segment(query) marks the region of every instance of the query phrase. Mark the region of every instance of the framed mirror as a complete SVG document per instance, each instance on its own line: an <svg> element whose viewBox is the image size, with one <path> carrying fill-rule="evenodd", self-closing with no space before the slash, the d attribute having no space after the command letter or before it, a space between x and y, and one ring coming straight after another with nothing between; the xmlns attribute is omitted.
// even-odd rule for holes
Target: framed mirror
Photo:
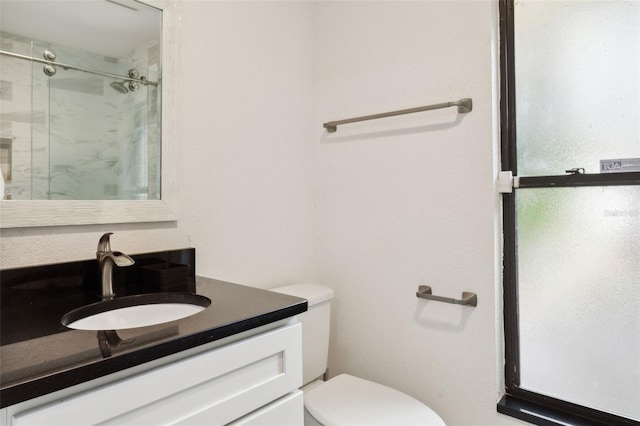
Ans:
<svg viewBox="0 0 640 426"><path fill-rule="evenodd" d="M6 103L0 110L2 121L1 167L6 194L0 202L0 228L114 223L175 221L176 155L176 126L175 93L177 61L177 0L90 0L79 2L24 0L0 0L2 11L0 101ZM10 67L25 71L11 74ZM25 96L21 86L27 86L29 95Z"/></svg>

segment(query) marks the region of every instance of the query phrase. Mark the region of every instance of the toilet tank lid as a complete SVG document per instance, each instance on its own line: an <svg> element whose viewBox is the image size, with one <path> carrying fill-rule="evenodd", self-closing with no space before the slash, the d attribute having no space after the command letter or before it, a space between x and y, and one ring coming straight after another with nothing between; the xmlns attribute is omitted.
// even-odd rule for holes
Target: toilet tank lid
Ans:
<svg viewBox="0 0 640 426"><path fill-rule="evenodd" d="M332 288L314 283L300 283L302 284L297 284L273 288L271 290L276 292L307 299L310 307L312 306L328 300L334 297L334 292Z"/></svg>

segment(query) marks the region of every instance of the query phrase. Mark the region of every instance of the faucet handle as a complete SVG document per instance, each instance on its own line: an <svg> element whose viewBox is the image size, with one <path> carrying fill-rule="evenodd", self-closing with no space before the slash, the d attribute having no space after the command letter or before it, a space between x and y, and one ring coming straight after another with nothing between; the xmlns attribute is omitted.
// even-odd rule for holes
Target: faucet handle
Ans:
<svg viewBox="0 0 640 426"><path fill-rule="evenodd" d="M112 232L108 232L103 234L99 241L97 248L97 252L102 253L109 252L111 251L110 242L110 236L114 233Z"/></svg>
<svg viewBox="0 0 640 426"><path fill-rule="evenodd" d="M113 252L112 251L112 256L110 256L113 260L116 266L121 267L131 266L131 265L135 264L135 261L129 256L121 252L117 251Z"/></svg>

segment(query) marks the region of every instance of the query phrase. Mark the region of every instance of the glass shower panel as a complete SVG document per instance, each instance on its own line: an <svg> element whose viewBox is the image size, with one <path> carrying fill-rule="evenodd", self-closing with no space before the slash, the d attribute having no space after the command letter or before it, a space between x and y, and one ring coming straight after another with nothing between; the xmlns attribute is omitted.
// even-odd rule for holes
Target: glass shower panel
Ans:
<svg viewBox="0 0 640 426"><path fill-rule="evenodd" d="M50 117L49 110L50 91L49 88L49 78L43 71L43 65L36 62L31 62L31 72L28 74L31 78L30 98L32 111L32 117L30 133L31 141L31 186L32 190L31 199L36 200L44 200L49 199L50 187L50 155L49 132ZM35 56L36 52L42 55L42 50L33 42L31 56Z"/></svg>
<svg viewBox="0 0 640 426"><path fill-rule="evenodd" d="M0 64L0 166L5 183L5 199L16 200L28 200L32 198L32 158L31 131L32 122L39 122L43 117L37 114L32 114L31 101L31 63L13 58L1 58ZM10 48L22 52L30 53L30 43L0 32L0 46L4 49Z"/></svg>
<svg viewBox="0 0 640 426"><path fill-rule="evenodd" d="M44 75L41 64L33 65L34 111L43 111L47 121L42 128L34 127L34 142L39 146L37 163L42 165L34 175L34 199L81 200L109 200L160 199L160 125L159 90L156 86L139 84L133 88L125 78L133 67L148 80L157 81L159 70L150 68L144 64L132 65L133 61L122 61L64 47L39 45L34 51L34 56L40 57L46 48L55 51L59 61L69 63L87 70L96 70L100 73L87 72L59 66L53 76ZM113 78L99 73L114 74Z"/></svg>
<svg viewBox="0 0 640 426"><path fill-rule="evenodd" d="M520 310L519 317L520 334L528 337L521 340L520 355L522 388L622 416L640 420L640 298L640 186L611 186L601 187L522 189L517 192L518 262Z"/></svg>
<svg viewBox="0 0 640 426"><path fill-rule="evenodd" d="M50 182L49 199L83 200L98 199L118 199L120 159L120 140L118 136L116 102L95 102L94 97L106 98L113 95L105 89L110 88L103 77L72 70L58 72L49 79L49 134Z"/></svg>
<svg viewBox="0 0 640 426"><path fill-rule="evenodd" d="M514 3L516 56L515 60L518 152L518 172L519 176L561 175L570 168L584 168L587 173L600 173L599 161L607 159L640 158L640 38L640 1L557 1L519 0Z"/></svg>

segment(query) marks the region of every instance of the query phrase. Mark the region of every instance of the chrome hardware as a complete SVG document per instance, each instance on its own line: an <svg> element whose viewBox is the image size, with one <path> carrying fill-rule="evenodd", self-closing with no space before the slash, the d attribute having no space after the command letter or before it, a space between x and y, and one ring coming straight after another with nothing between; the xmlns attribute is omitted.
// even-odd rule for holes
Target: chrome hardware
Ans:
<svg viewBox="0 0 640 426"><path fill-rule="evenodd" d="M134 91L138 90L139 87L139 83L135 81L129 81L127 84L127 86L130 91Z"/></svg>
<svg viewBox="0 0 640 426"><path fill-rule="evenodd" d="M43 53L43 58L49 61L54 61L56 58L56 54L54 51L46 49Z"/></svg>
<svg viewBox="0 0 640 426"><path fill-rule="evenodd" d="M46 75L51 77L52 76L56 74L57 70L55 66L50 64L45 64L43 67L43 71Z"/></svg>
<svg viewBox="0 0 640 426"><path fill-rule="evenodd" d="M54 64L46 63L43 67L43 72L48 76L52 76L56 74L57 70ZM56 55L54 51L48 49L43 51L43 58L47 61L53 61L56 59Z"/></svg>
<svg viewBox="0 0 640 426"><path fill-rule="evenodd" d="M468 292L462 292L462 299L457 299L433 295L431 287L425 285L421 285L418 289L416 296L420 298L437 301L454 304L462 305L466 305L476 307L477 305L477 297L476 293Z"/></svg>
<svg viewBox="0 0 640 426"><path fill-rule="evenodd" d="M139 76L139 71L135 68L133 68L128 71L128 73L129 77L134 78L138 78Z"/></svg>
<svg viewBox="0 0 640 426"><path fill-rule="evenodd" d="M115 295L113 291L112 276L113 266L124 267L133 265L136 262L131 258L123 253L111 250L110 241L110 237L113 233L109 232L104 234L103 234L98 243L96 254L101 275L102 293L103 300L112 299Z"/></svg>

